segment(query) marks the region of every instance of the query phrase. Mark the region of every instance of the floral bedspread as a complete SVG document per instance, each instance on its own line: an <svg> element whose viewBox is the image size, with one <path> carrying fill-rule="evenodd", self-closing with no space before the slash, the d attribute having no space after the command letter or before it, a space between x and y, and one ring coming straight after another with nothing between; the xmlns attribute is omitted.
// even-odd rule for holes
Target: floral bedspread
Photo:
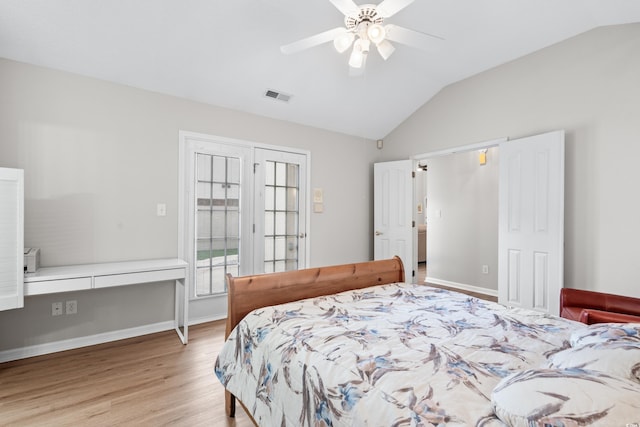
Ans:
<svg viewBox="0 0 640 427"><path fill-rule="evenodd" d="M255 310L234 329L216 361L215 372L225 387L243 402L259 425L267 427L322 426L431 426L448 425L489 426L502 424L492 411L491 392L501 379L514 372L543 365L548 356L570 347L569 336L580 324L529 310L513 309L458 293L421 285L398 283L353 291Z"/></svg>

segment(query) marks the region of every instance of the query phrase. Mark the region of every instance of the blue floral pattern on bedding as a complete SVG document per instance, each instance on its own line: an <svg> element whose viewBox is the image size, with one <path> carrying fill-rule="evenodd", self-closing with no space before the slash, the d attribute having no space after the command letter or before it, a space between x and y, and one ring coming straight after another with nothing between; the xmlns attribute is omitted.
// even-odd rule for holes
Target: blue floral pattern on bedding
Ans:
<svg viewBox="0 0 640 427"><path fill-rule="evenodd" d="M517 427L529 427L534 426L549 427L598 426L606 427L639 425L640 417L640 384L618 376L612 376L597 370L587 370L580 368L567 368L565 369L532 369L516 373L505 378L495 387L492 396L494 411L500 419L510 426Z"/></svg>
<svg viewBox="0 0 640 427"><path fill-rule="evenodd" d="M577 331L571 335L570 340L572 347L578 347L590 344L598 344L610 342L621 342L634 343L640 345L640 323L629 323L625 324L615 323L596 323Z"/></svg>
<svg viewBox="0 0 640 427"><path fill-rule="evenodd" d="M544 364L548 356L570 347L569 339L572 332L582 327L578 323L528 310L513 309L458 293L421 285L399 283L358 290L259 309L249 314L231 333L216 362L215 373L227 389L241 400L260 426L288 427L301 426L410 426L473 425L480 426L503 425L492 411L491 392L503 377Z"/></svg>

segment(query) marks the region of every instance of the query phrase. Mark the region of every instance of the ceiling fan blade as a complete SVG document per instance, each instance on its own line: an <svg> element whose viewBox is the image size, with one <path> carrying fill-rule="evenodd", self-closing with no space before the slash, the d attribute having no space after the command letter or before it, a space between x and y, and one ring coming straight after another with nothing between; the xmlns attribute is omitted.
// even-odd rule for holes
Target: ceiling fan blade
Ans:
<svg viewBox="0 0 640 427"><path fill-rule="evenodd" d="M281 46L280 50L284 54L293 54L312 47L318 46L318 45L332 41L339 35L344 33L348 30L343 27L338 27L333 29L308 37L286 45Z"/></svg>
<svg viewBox="0 0 640 427"><path fill-rule="evenodd" d="M410 46L427 51L434 51L438 50L443 39L437 36L412 30L392 24L385 25L386 39Z"/></svg>
<svg viewBox="0 0 640 427"><path fill-rule="evenodd" d="M406 7L415 0L385 0L376 6L376 10L378 14L384 18L387 18L395 14Z"/></svg>
<svg viewBox="0 0 640 427"><path fill-rule="evenodd" d="M351 0L329 0L340 12L346 16L358 15L360 8Z"/></svg>

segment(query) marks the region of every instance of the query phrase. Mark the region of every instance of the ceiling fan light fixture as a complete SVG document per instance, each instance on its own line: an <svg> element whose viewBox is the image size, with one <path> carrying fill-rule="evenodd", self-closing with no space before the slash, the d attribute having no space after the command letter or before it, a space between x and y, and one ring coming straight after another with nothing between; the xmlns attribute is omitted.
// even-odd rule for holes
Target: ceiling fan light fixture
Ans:
<svg viewBox="0 0 640 427"><path fill-rule="evenodd" d="M333 42L335 48L339 53L343 53L352 48L349 59L349 73L354 76L363 74L372 42L381 57L386 61L395 51L395 43L406 45L426 51L434 50L434 44L444 39L437 36L413 30L392 24L385 24L386 20L416 0L383 0L378 4L366 4L358 5L352 0L329 0L344 16L344 27L338 27L310 36L289 44L281 46L282 53L287 54L295 53L324 43Z"/></svg>
<svg viewBox="0 0 640 427"><path fill-rule="evenodd" d="M382 58L386 61L391 55L395 50L395 47L387 40L383 40L383 41L377 44L376 46L379 53Z"/></svg>
<svg viewBox="0 0 640 427"><path fill-rule="evenodd" d="M334 39L334 46L336 50L340 53L344 52L351 46L353 42L355 37L352 32L346 32L339 35Z"/></svg>
<svg viewBox="0 0 640 427"><path fill-rule="evenodd" d="M386 34L385 28L379 24L375 23L368 26L367 31L367 38L372 42L377 45L385 40Z"/></svg>
<svg viewBox="0 0 640 427"><path fill-rule="evenodd" d="M352 51L348 62L350 67L355 68L361 68L364 62L364 54L355 44L354 47Z"/></svg>
<svg viewBox="0 0 640 427"><path fill-rule="evenodd" d="M360 50L363 54L367 55L370 49L370 41L367 39L360 38L354 42L354 49Z"/></svg>
<svg viewBox="0 0 640 427"><path fill-rule="evenodd" d="M354 68L356 67L349 66L349 77L360 77L364 75L364 71L366 66L367 56L369 55L363 55L362 57L362 61L359 68Z"/></svg>

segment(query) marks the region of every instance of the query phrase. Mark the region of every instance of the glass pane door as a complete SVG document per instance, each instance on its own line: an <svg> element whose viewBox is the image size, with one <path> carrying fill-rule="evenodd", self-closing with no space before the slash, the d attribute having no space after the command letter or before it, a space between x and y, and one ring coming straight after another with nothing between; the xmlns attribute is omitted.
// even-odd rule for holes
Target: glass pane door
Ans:
<svg viewBox="0 0 640 427"><path fill-rule="evenodd" d="M195 306L200 310L219 310L219 297L226 293L226 275L241 276L272 271L281 271L304 268L307 264L306 211L307 154L255 147L248 143L199 134L186 134L181 150L180 195L179 220L181 224L179 235L179 256L187 260L190 266L188 279L190 301L199 300Z"/></svg>
<svg viewBox="0 0 640 427"><path fill-rule="evenodd" d="M298 269L299 228L299 204L298 200L299 184L299 165L282 162L265 161L265 178L264 237L265 241L264 272L271 272L293 270Z"/></svg>
<svg viewBox="0 0 640 427"><path fill-rule="evenodd" d="M306 156L299 154L266 150L257 150L256 157L257 166L256 181L260 196L256 201L256 238L263 237L264 241L262 252L255 255L256 264L261 261L261 265L256 265L256 270L267 273L285 271L306 268L306 231L305 188L303 184L306 180ZM260 252L260 248L256 248L256 252Z"/></svg>
<svg viewBox="0 0 640 427"><path fill-rule="evenodd" d="M196 153L196 190L197 194L195 218L196 267L195 282L195 295L198 297L226 292L225 276L228 272L238 277L240 264L241 226L240 218L241 212L240 200L241 186L241 159L237 157L202 153Z"/></svg>

